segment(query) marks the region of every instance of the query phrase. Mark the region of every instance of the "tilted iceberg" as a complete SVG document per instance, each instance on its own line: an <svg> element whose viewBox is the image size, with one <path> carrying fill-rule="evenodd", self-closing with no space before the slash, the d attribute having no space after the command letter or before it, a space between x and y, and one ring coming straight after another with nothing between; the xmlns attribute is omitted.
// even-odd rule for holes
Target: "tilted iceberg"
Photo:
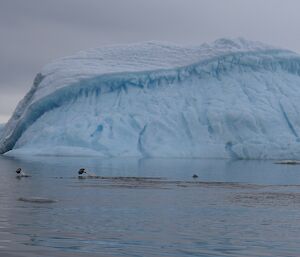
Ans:
<svg viewBox="0 0 300 257"><path fill-rule="evenodd" d="M270 158L300 158L300 55L293 52L242 39L221 39L210 44L206 44L196 47L185 47L163 43L151 42L122 46L115 46L89 50L81 52L76 55L56 61L46 66L36 77L31 89L19 104L3 131L0 141L0 153L23 154L124 156L157 157L243 158L265 159Z"/></svg>

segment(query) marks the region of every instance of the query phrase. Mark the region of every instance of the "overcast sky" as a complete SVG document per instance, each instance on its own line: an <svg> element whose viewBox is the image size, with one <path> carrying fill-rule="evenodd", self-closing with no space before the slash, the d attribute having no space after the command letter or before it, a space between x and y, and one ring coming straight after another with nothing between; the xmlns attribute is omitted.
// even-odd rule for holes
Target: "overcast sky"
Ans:
<svg viewBox="0 0 300 257"><path fill-rule="evenodd" d="M300 13L300 0L0 0L0 122L6 122L18 102L30 88L35 75L42 67L53 59L72 54L80 50L115 43L123 43L152 40L169 41L182 44L200 44L204 42L209 42L221 37L243 37L247 39L256 40L290 49L300 53Z"/></svg>

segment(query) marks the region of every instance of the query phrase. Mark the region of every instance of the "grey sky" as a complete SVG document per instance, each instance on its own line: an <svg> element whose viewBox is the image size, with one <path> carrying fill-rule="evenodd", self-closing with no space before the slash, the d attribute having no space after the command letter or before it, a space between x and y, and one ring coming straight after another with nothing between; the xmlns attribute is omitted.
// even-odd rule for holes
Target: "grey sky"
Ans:
<svg viewBox="0 0 300 257"><path fill-rule="evenodd" d="M97 47L105 44L155 40L168 41L185 44L198 44L211 41L221 37L243 37L279 46L300 52L300 13L300 0L0 0L0 123L7 120L18 102L30 88L35 74L40 70L42 66L54 59L74 53L82 49Z"/></svg>

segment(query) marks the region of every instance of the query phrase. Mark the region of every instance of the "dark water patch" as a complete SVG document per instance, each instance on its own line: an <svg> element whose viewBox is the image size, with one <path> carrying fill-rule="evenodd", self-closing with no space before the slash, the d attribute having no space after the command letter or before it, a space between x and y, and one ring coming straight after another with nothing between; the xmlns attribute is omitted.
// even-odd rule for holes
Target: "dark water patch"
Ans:
<svg viewBox="0 0 300 257"><path fill-rule="evenodd" d="M109 176L94 176L87 175L89 176L78 176L79 179L95 179L110 180L127 181L135 181L139 182L139 181L156 180L161 180L164 178L158 177L127 177L115 176L117 177Z"/></svg>
<svg viewBox="0 0 300 257"><path fill-rule="evenodd" d="M269 206L296 206L300 208L300 192L249 192L247 193L241 193L237 194L232 197L232 202L237 203L244 204L252 206L264 205Z"/></svg>
<svg viewBox="0 0 300 257"><path fill-rule="evenodd" d="M108 187L115 188L119 187L134 188L166 188L170 189L183 188L209 188L232 189L244 190L249 189L259 189L267 187L263 185L245 184L246 183L223 182L212 182L190 181L185 181L169 180L161 178L149 178L142 177L138 178L132 177L100 177L96 179L100 179L99 183L85 184L73 184L69 186L76 187Z"/></svg>
<svg viewBox="0 0 300 257"><path fill-rule="evenodd" d="M21 197L17 199L19 200L18 201L26 202L31 203L41 203L39 204L54 203L58 201L55 200L46 198L36 197Z"/></svg>
<svg viewBox="0 0 300 257"><path fill-rule="evenodd" d="M16 175L16 178L19 179L25 178L29 178L32 176L28 175Z"/></svg>

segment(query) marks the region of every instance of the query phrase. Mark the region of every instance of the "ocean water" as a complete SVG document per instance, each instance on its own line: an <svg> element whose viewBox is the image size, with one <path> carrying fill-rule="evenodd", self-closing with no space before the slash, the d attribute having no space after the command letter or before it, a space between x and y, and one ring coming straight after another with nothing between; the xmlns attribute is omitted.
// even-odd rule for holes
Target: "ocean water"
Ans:
<svg viewBox="0 0 300 257"><path fill-rule="evenodd" d="M19 256L23 257L84 256L181 256L300 256L300 165L279 165L269 161L243 161L187 159L109 159L58 157L38 157L21 159L1 156L0 161L0 256L6 257ZM96 179L79 179L76 173L81 166L100 177ZM32 177L17 179L14 171L20 167ZM46 202L37 202L36 197L46 199ZM193 174L197 174L199 178L193 179Z"/></svg>

